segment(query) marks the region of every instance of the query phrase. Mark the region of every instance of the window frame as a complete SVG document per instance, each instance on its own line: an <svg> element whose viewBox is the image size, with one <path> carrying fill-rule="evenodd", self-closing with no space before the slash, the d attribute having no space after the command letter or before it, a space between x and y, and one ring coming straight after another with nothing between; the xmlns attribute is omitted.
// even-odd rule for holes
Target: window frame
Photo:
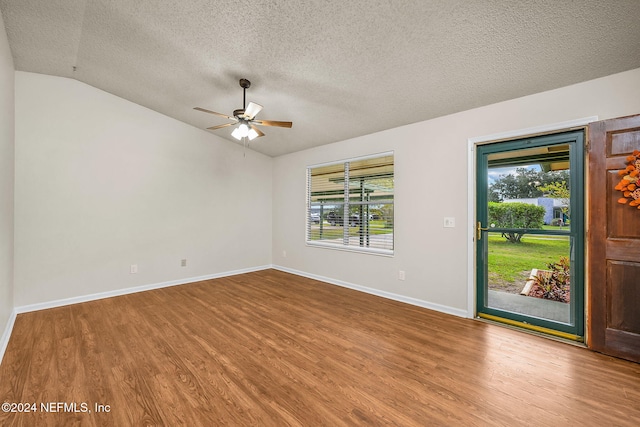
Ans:
<svg viewBox="0 0 640 427"><path fill-rule="evenodd" d="M392 156L393 160L393 178L395 178L395 158L394 151L387 151L368 155L310 165L306 167L306 193L305 222L305 242L307 246L336 250L393 257L395 252L395 184L390 199L385 199L374 202L352 201L353 197L350 197L349 182L352 177L350 173L349 165L355 162ZM312 193L311 189L312 183L312 170L323 167L332 166L343 165L344 169L344 191L342 195L344 203L336 203L343 211L343 243L331 242L320 240L312 240L311 237ZM374 205L377 204L390 204L393 206L392 215L392 230L391 249L378 248L366 246L357 246L348 244L349 216L350 218L349 207L361 205ZM367 237L370 238L371 234L367 233ZM320 221L324 220L321 216Z"/></svg>

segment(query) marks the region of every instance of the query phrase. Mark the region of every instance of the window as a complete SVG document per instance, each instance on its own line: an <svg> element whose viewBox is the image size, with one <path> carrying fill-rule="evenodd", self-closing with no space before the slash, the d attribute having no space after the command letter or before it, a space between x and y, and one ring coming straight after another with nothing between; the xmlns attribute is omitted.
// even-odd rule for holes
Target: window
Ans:
<svg viewBox="0 0 640 427"><path fill-rule="evenodd" d="M306 241L310 245L386 254L393 254L394 243L394 161L393 152L315 166L307 167L307 226Z"/></svg>

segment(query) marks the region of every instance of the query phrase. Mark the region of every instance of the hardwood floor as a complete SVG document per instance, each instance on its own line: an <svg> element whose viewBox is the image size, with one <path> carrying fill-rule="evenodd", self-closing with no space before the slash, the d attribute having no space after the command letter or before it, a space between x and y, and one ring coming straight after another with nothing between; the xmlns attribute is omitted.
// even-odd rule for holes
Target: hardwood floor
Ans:
<svg viewBox="0 0 640 427"><path fill-rule="evenodd" d="M18 315L0 372L0 402L36 403L37 413L0 413L1 426L122 426L163 425L213 426L217 425L264 426L420 425L637 426L640 420L640 365L599 354L588 350L477 321L462 319L273 270L269 270ZM109 412L95 412L95 404L109 405ZM60 411L43 413L42 406Z"/></svg>

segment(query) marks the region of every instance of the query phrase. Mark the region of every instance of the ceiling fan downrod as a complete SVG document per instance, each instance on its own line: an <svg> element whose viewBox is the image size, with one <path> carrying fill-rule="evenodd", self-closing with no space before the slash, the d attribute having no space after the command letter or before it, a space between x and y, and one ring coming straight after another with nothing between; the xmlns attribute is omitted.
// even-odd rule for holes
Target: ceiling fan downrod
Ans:
<svg viewBox="0 0 640 427"><path fill-rule="evenodd" d="M240 87L241 86L243 89L243 109L246 110L246 89L247 89L251 86L251 82L248 80L243 78L239 80Z"/></svg>

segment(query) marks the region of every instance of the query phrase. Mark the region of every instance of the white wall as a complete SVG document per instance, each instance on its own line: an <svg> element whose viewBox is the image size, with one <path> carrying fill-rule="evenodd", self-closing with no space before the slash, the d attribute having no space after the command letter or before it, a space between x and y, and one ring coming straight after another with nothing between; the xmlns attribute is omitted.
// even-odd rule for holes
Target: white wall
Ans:
<svg viewBox="0 0 640 427"><path fill-rule="evenodd" d="M467 255L468 239L467 172L468 138L598 115L601 119L640 113L640 69L596 80L271 159L249 150L243 158L242 148L203 131L70 79L16 72L15 252L14 299L16 307L25 305L265 265L275 265L416 300L459 314L467 311ZM395 257L387 257L308 247L304 243L305 169L308 165L394 150L396 165L396 204ZM455 216L457 228L442 228L443 216ZM139 265L139 274L129 274L130 263ZM406 281L396 280L399 269L406 270ZM181 258L188 258L188 268L179 267Z"/></svg>
<svg viewBox="0 0 640 427"><path fill-rule="evenodd" d="M371 288L376 292L389 293L416 300L453 313L462 314L467 311L468 281L467 255L469 226L467 181L468 138L551 124L591 116L603 119L640 113L640 69L630 71L551 91L533 95L295 153L276 158L273 167L273 263L282 267L328 278L338 282ZM395 151L395 257L384 257L305 246L305 168L309 165L391 150ZM443 228L444 216L456 217L456 228ZM398 281L398 270L406 270L406 281Z"/></svg>
<svg viewBox="0 0 640 427"><path fill-rule="evenodd" d="M14 70L12 58L1 13L0 16L0 361L2 358L4 341L3 336L13 310L13 295L14 225Z"/></svg>
<svg viewBox="0 0 640 427"><path fill-rule="evenodd" d="M271 264L272 158L247 150L245 157L241 146L74 80L16 71L15 128L15 307L262 266ZM139 273L130 275L130 264L138 264ZM179 266L182 258L187 258L187 267Z"/></svg>

